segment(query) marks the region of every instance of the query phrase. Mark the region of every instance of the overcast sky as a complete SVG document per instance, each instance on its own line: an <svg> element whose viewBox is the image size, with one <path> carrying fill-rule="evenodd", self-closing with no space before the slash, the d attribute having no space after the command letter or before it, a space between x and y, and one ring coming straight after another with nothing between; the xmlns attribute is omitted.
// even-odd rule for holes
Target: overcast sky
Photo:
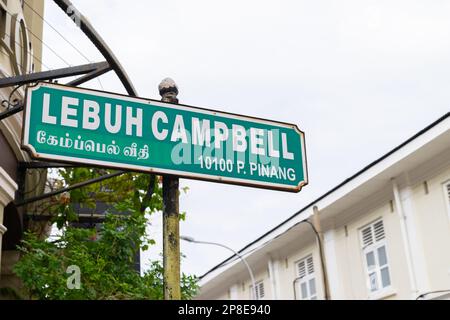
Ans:
<svg viewBox="0 0 450 320"><path fill-rule="evenodd" d="M219 242L238 249L255 239L307 204L450 110L450 1L381 0L375 1L276 0L270 1L219 1L73 0L74 5L88 18L119 58L142 97L159 99L158 84L165 77L172 77L179 86L181 103L293 123L305 132L310 184L297 194L181 179L181 185L191 188L180 200L180 209L187 212L187 220L181 223L181 233L202 240ZM71 42L91 61L101 61L102 57L74 24L51 0L46 0L45 19ZM201 275L231 254L219 248L182 242L181 250L186 256L182 262L182 271ZM46 24L43 41L73 66L88 62L50 27ZM123 87L112 73L88 83L91 88L124 93ZM161 214L154 214L150 229L158 243L142 257L158 258L161 251ZM49 50L44 47L44 69L68 66Z"/></svg>

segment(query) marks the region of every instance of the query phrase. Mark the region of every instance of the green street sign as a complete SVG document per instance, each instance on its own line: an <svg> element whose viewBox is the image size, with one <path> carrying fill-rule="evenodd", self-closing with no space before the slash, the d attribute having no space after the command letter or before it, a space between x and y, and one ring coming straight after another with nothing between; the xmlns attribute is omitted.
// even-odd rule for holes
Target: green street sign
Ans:
<svg viewBox="0 0 450 320"><path fill-rule="evenodd" d="M295 192L299 191L307 182L306 160L304 134L295 125L178 104L174 104L99 91L48 83L39 83L27 89L23 131L23 146L34 158L163 174L169 174L187 178Z"/></svg>

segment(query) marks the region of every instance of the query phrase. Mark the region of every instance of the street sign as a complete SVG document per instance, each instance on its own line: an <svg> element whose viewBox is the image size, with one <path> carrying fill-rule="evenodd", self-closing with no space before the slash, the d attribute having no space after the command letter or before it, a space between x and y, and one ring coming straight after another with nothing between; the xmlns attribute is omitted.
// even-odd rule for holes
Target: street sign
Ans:
<svg viewBox="0 0 450 320"><path fill-rule="evenodd" d="M174 175L187 178L295 192L299 191L307 182L306 160L304 134L295 125L178 104L174 104L93 90L42 82L27 89L23 131L23 148L29 151L33 158L139 171Z"/></svg>

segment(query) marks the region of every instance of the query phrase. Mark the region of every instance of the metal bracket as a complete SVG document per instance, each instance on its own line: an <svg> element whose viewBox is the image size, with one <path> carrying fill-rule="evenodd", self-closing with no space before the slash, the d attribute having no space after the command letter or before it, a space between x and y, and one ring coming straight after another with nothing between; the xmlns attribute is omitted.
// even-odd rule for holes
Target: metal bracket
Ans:
<svg viewBox="0 0 450 320"><path fill-rule="evenodd" d="M21 112L23 109L23 105L21 102L20 104L1 113L0 114L0 121L19 112Z"/></svg>
<svg viewBox="0 0 450 320"><path fill-rule="evenodd" d="M120 171L105 175L74 184L68 187L67 187L40 195L19 201L15 201L15 206L18 207L23 206L27 204L41 200L75 189L89 185L95 183L111 178L119 176L125 173L125 171Z"/></svg>
<svg viewBox="0 0 450 320"><path fill-rule="evenodd" d="M105 218L105 216L97 215L83 215L77 214L78 218L78 220L72 222L77 223L100 223L104 222ZM55 217L55 215L44 214L26 213L27 218L32 221L48 221Z"/></svg>
<svg viewBox="0 0 450 320"><path fill-rule="evenodd" d="M78 66L47 71L0 79L0 88L19 85L22 85L39 81L52 80L58 78L70 77L71 76L85 74L85 75L68 83L68 85L76 86L91 80L112 70L112 69L108 62L104 61L104 62L82 65ZM0 121L23 110L23 103L21 103L16 106L0 113Z"/></svg>
<svg viewBox="0 0 450 320"><path fill-rule="evenodd" d="M66 84L72 86L77 86L91 80L104 74L112 70L111 66L107 63L105 66L97 68L96 70L89 73L81 77L71 81Z"/></svg>
<svg viewBox="0 0 450 320"><path fill-rule="evenodd" d="M21 169L41 169L60 168L69 168L84 167L86 166L71 164L53 162L37 161L32 161L30 162L19 162L18 164L18 168Z"/></svg>
<svg viewBox="0 0 450 320"><path fill-rule="evenodd" d="M77 66L46 71L40 72L5 78L0 79L0 88L8 87L13 86L18 86L39 81L53 80L54 79L92 73L101 71L102 74L112 69L111 68L108 62L104 61L103 62L93 63Z"/></svg>

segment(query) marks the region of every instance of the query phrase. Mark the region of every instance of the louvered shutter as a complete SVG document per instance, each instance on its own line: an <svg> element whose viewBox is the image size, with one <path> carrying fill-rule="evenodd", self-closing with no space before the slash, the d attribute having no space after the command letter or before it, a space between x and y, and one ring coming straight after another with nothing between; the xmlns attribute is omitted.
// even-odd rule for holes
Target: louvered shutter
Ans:
<svg viewBox="0 0 450 320"><path fill-rule="evenodd" d="M314 260L312 254L300 260L297 264L298 274L298 287L297 291L298 295L301 299L317 299L317 294L315 282L315 273Z"/></svg>
<svg viewBox="0 0 450 320"><path fill-rule="evenodd" d="M374 243L373 238L372 232L372 228L373 227L369 226L361 230L363 247L366 247L371 245Z"/></svg>
<svg viewBox="0 0 450 320"><path fill-rule="evenodd" d="M383 222L381 219L380 221L376 222L373 224L374 236L376 242L377 242L385 238L385 234Z"/></svg>
<svg viewBox="0 0 450 320"><path fill-rule="evenodd" d="M264 282L262 281L261 281L255 284L255 290L253 290L253 286L251 284L250 289L251 297L253 297L256 293L256 297L259 299L260 299L264 298L265 294Z"/></svg>
<svg viewBox="0 0 450 320"><path fill-rule="evenodd" d="M447 195L447 199L448 199L450 205L450 183L447 183L446 188Z"/></svg>
<svg viewBox="0 0 450 320"><path fill-rule="evenodd" d="M297 265L298 269L298 274L299 278L303 278L308 275L310 275L314 273L314 268L313 257L311 256L307 256L309 257L305 258L299 262L298 263Z"/></svg>
<svg viewBox="0 0 450 320"><path fill-rule="evenodd" d="M302 278L306 276L306 265L305 260L303 260L298 263L298 274L300 278Z"/></svg>
<svg viewBox="0 0 450 320"><path fill-rule="evenodd" d="M258 297L260 298L264 298L265 294L264 288L264 284L265 283L261 282L257 285L257 289Z"/></svg>
<svg viewBox="0 0 450 320"><path fill-rule="evenodd" d="M312 256L311 256L306 259L307 266L307 270L309 275L314 273L314 267L313 260Z"/></svg>
<svg viewBox="0 0 450 320"><path fill-rule="evenodd" d="M375 222L368 226L364 227L361 231L362 244L363 248L365 248L384 239L385 237L385 232L384 225L382 220L380 220Z"/></svg>

